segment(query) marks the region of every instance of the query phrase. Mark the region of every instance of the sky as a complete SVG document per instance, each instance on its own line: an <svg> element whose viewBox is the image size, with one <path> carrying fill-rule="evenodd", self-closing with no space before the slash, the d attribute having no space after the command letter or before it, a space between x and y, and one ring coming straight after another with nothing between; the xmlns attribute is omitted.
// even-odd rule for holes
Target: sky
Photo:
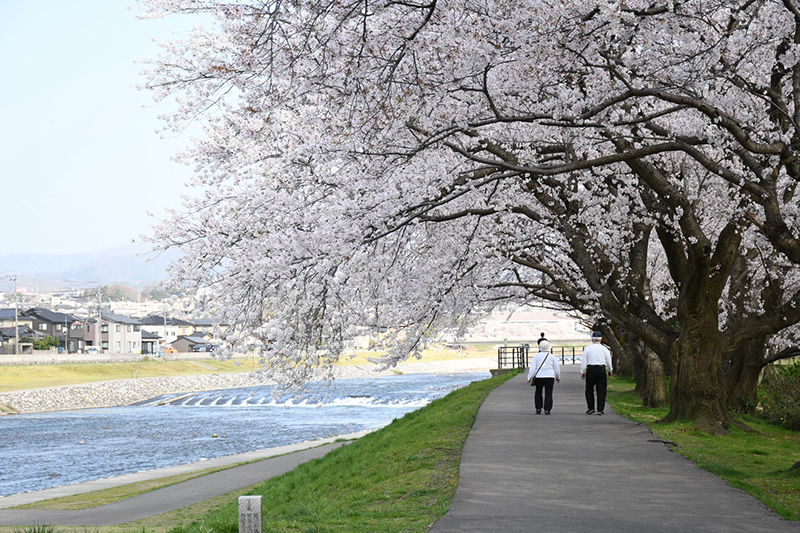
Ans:
<svg viewBox="0 0 800 533"><path fill-rule="evenodd" d="M157 55L159 48L152 39L169 40L192 24L178 16L155 20L136 19L141 12L133 0L0 0L0 212L3 216L0 256L21 253L57 254L91 252L130 244L149 232L168 207L179 207L191 173L189 168L171 160L172 155L190 143L190 135L186 133L163 140L156 130L160 128L159 114L169 111L168 104L155 104L149 92L134 88L146 80L140 73L144 66L134 62Z"/></svg>

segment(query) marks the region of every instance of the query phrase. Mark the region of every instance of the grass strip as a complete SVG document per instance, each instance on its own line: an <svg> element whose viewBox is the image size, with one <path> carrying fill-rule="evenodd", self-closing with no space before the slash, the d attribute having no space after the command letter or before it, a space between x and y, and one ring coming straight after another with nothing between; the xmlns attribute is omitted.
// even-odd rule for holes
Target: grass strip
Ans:
<svg viewBox="0 0 800 533"><path fill-rule="evenodd" d="M800 471L793 467L800 459L800 434L750 416L734 415L736 419L755 431L747 431L738 427L731 427L729 435L716 437L697 431L687 422L659 423L668 412L668 408L655 409L645 408L634 391L634 381L626 378L614 377L609 379L608 400L617 412L629 419L646 424L651 431L674 451L695 462L699 467L720 477L734 487L744 490L782 516L786 520L800 521Z"/></svg>
<svg viewBox="0 0 800 533"><path fill-rule="evenodd" d="M192 361L168 361L148 359L142 361L128 362L80 364L0 365L0 393L13 391L125 379L201 375L252 371L254 367L253 362L241 360L220 361L212 359L202 361L202 365Z"/></svg>

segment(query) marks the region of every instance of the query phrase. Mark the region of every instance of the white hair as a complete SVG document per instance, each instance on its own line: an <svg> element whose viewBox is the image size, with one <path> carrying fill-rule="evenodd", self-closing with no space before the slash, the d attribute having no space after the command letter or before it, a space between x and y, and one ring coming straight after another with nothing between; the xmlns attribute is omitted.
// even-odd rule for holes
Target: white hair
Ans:
<svg viewBox="0 0 800 533"><path fill-rule="evenodd" d="M551 345L548 341L544 340L539 343L539 351L543 353L545 352L549 353L551 349Z"/></svg>

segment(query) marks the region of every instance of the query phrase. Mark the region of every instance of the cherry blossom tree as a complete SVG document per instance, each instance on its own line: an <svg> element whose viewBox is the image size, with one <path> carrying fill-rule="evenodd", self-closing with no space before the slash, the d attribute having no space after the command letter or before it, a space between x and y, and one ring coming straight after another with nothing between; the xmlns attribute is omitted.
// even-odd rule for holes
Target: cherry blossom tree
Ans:
<svg viewBox="0 0 800 533"><path fill-rule="evenodd" d="M158 99L176 94L177 109L167 117L168 127L180 129L193 120L202 122L206 134L183 156L196 167L197 196L158 230L156 241L187 252L172 272L177 280L209 289L209 302L242 337L278 341L263 362L266 369L296 382L309 378L309 368L331 368L351 338L366 329L382 332L389 365L417 353L432 330L462 325L471 313L493 303L542 299L603 318L644 342L672 371L670 419L687 418L714 434L724 432L730 393L762 364L768 342L791 351L800 317L797 100L800 93L800 6L791 0L691 1L464 0L396 1L232 1L148 0L152 14L209 12L216 23L166 47L166 54L153 62L148 83Z"/></svg>

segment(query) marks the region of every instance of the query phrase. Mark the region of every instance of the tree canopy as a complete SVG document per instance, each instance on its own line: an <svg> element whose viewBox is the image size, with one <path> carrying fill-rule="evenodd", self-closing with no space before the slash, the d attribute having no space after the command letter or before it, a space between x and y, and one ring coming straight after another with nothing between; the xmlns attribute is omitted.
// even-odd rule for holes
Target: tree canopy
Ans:
<svg viewBox="0 0 800 533"><path fill-rule="evenodd" d="M176 279L207 289L208 301L240 336L278 341L265 366L296 381L308 378L307 368L334 362L350 338L366 330L377 331L390 349L383 362L390 365L418 352L427 334L440 327L458 327L473 312L501 302L541 300L581 312L646 343L672 372L672 418L689 418L712 432L725 431L728 399L746 366L761 368L766 348L793 350L800 320L800 206L799 197L800 4L790 0L690 1L467 0L393 1L215 1L149 0L152 14L199 12L212 14L215 23L165 47L165 55L152 61L148 81L157 98L177 95L166 126L179 129L200 120L206 133L183 156L196 167L197 196L157 230L156 242L187 252L172 270Z"/></svg>

